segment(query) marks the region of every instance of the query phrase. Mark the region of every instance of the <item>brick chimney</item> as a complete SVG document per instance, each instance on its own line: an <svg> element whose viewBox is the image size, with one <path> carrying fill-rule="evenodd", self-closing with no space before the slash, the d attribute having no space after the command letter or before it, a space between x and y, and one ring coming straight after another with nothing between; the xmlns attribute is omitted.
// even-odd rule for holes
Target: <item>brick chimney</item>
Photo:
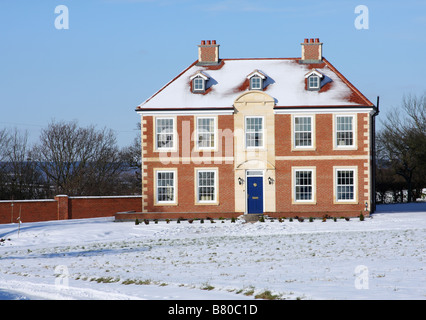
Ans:
<svg viewBox="0 0 426 320"><path fill-rule="evenodd" d="M317 63L322 61L322 47L323 43L320 42L318 38L312 39L313 38L309 39L305 38L303 43L301 43L302 47L302 57L300 62L303 63Z"/></svg>
<svg viewBox="0 0 426 320"><path fill-rule="evenodd" d="M216 44L216 40L202 40L200 45L198 45L198 65L211 65L218 64L219 62L219 46L220 45Z"/></svg>

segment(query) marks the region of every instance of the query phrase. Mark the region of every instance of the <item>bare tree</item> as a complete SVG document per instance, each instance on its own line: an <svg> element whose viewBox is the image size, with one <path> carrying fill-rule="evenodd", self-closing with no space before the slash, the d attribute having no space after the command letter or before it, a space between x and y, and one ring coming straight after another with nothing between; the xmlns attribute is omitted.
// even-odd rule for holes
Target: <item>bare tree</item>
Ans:
<svg viewBox="0 0 426 320"><path fill-rule="evenodd" d="M28 141L28 131L20 132L15 128L14 130L2 130L1 137L3 141L1 149L1 153L0 175L1 179L0 192L2 199L27 199L42 198L46 197L46 190L42 175L37 169L35 164L30 157Z"/></svg>
<svg viewBox="0 0 426 320"><path fill-rule="evenodd" d="M381 156L382 163L387 163L394 173L404 178L408 195L408 202L413 201L413 189L417 192L426 186L426 93L419 97L409 95L403 97L401 108L392 110L392 112L387 114L386 120L383 123L383 129L377 134L377 154Z"/></svg>
<svg viewBox="0 0 426 320"><path fill-rule="evenodd" d="M6 159L7 155L7 151L10 139L9 135L6 129L1 129L0 132L0 199L4 199L6 198L7 174L6 170L7 164Z"/></svg>
<svg viewBox="0 0 426 320"><path fill-rule="evenodd" d="M122 153L122 158L128 169L123 175L123 179L128 189L130 194L141 194L142 189L141 166L141 136L140 132L141 128L141 124L137 123L136 129L138 133L131 144L128 146L123 148Z"/></svg>
<svg viewBox="0 0 426 320"><path fill-rule="evenodd" d="M47 128L42 130L39 144L34 147L32 154L34 158L52 186L56 194L63 193L70 195L95 195L116 194L120 188L120 175L123 170L120 151L117 146L115 136L111 130L104 129L96 130L94 126L80 127L76 121L69 122L51 122Z"/></svg>

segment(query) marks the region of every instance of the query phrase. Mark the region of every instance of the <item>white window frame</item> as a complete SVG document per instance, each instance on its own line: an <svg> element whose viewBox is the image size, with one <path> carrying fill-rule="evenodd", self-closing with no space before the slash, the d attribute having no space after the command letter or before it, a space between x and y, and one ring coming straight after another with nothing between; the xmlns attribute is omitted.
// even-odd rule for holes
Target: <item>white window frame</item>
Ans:
<svg viewBox="0 0 426 320"><path fill-rule="evenodd" d="M245 148L248 149L263 149L265 145L265 120L264 116L246 116L244 120L244 132ZM247 120L250 119L256 119L254 118L262 119L262 127L261 131L257 132L258 131L252 131L248 132L247 129ZM249 146L247 136L250 133L261 134L262 138L261 140L262 144L258 146Z"/></svg>
<svg viewBox="0 0 426 320"><path fill-rule="evenodd" d="M154 150L159 152L164 151L176 151L176 134L177 136L176 127L176 118L174 117L155 117L154 120L154 146L155 146ZM159 147L158 144L158 135L163 134L171 134L169 133L164 133L158 132L159 128L158 121L160 120L172 120L172 146L163 147Z"/></svg>
<svg viewBox="0 0 426 320"><path fill-rule="evenodd" d="M341 204L357 204L358 202L358 168L356 167L349 167L337 166L339 167L334 167L333 181L334 187L333 185L334 193L334 203ZM343 171L349 171L353 173L353 183L348 186L353 186L353 198L349 199L340 199L338 198L339 194L339 187L342 186L346 186L344 185L339 185L338 177L338 173Z"/></svg>
<svg viewBox="0 0 426 320"><path fill-rule="evenodd" d="M154 199L154 205L177 205L177 169L173 168L169 168L167 169L154 169L154 188L155 192ZM160 173L172 173L173 175L173 185L168 188L172 188L173 196L173 200L169 200L165 201L163 200L159 200L159 189L163 186L159 186L158 175Z"/></svg>
<svg viewBox="0 0 426 320"><path fill-rule="evenodd" d="M316 167L292 167L292 203L295 204L316 204ZM311 185L310 183L311 191L311 199L297 199L297 187L299 186L297 183L297 172L310 172L311 174Z"/></svg>
<svg viewBox="0 0 426 320"><path fill-rule="evenodd" d="M321 80L319 76L315 75L310 75L312 76L309 76L307 80L308 80L308 89L315 89L315 90L320 88L320 84ZM312 85L311 80L315 79L314 78L316 79L317 85Z"/></svg>
<svg viewBox="0 0 426 320"><path fill-rule="evenodd" d="M343 150L356 150L357 148L357 115L355 114L335 114L333 118L333 133L334 137L333 138L334 142L333 143L334 149ZM342 117L352 118L352 130L348 131L349 130L343 131L338 131L338 118L344 118ZM350 145L346 145L339 144L338 137L338 133L340 132L352 132L352 144Z"/></svg>
<svg viewBox="0 0 426 320"><path fill-rule="evenodd" d="M301 115L292 115L292 150L315 150L316 146L315 131L315 115L299 114ZM311 144L306 146L300 145L296 145L296 133L298 132L310 132L311 134ZM309 131L296 131L296 118L310 118L310 124L311 130Z"/></svg>
<svg viewBox="0 0 426 320"><path fill-rule="evenodd" d="M218 203L218 180L218 168L212 168L208 167L210 168L195 168L195 204L200 205L217 205ZM201 173L214 173L213 186L206 186L208 187L212 187L214 188L213 199L211 200L201 200L199 199L200 195L200 187L204 187L200 185L200 178L199 174Z"/></svg>
<svg viewBox="0 0 426 320"><path fill-rule="evenodd" d="M218 120L216 116L199 116L195 117L196 128L195 133L195 150L208 150L215 151L218 149L217 140L218 124ZM199 142L199 138L203 133L201 129L200 131L199 120L203 120L204 119L212 119L213 121L213 140L210 140L210 144L213 143L213 147L211 144L209 147L204 146L200 146ZM204 132L204 134L210 134L211 136L211 132Z"/></svg>
<svg viewBox="0 0 426 320"><path fill-rule="evenodd" d="M262 90L263 88L263 79L259 76L252 76L250 79L250 90ZM255 79L258 79L259 81L259 86L254 86L253 80Z"/></svg>
<svg viewBox="0 0 426 320"><path fill-rule="evenodd" d="M205 81L202 77L198 76L196 77L191 81L193 81L192 86L194 92L204 92L205 90L205 85L206 79ZM201 87L203 88L196 88L196 82L199 80L201 80L201 85L202 83Z"/></svg>

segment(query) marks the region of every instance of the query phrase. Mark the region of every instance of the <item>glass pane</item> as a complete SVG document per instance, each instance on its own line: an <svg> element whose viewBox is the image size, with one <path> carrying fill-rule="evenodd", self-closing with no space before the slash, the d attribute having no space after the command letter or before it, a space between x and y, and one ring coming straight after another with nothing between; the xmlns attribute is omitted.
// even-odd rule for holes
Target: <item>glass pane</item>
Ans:
<svg viewBox="0 0 426 320"><path fill-rule="evenodd" d="M198 201L214 201L215 199L215 172L213 171L199 171L198 174Z"/></svg>
<svg viewBox="0 0 426 320"><path fill-rule="evenodd" d="M157 144L157 148L172 148L173 146L173 119L157 119L156 132Z"/></svg>
<svg viewBox="0 0 426 320"><path fill-rule="evenodd" d="M259 147L263 146L263 118L258 117L260 118L246 118L246 146L249 147Z"/></svg>
<svg viewBox="0 0 426 320"><path fill-rule="evenodd" d="M312 171L296 171L295 174L295 196L296 200L312 200Z"/></svg>

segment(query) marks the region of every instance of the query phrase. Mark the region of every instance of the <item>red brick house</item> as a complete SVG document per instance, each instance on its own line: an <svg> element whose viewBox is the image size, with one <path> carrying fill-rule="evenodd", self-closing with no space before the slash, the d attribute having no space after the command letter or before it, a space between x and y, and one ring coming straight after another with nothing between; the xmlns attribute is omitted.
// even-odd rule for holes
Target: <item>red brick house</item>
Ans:
<svg viewBox="0 0 426 320"><path fill-rule="evenodd" d="M142 212L147 217L228 217L256 213L279 217L301 216L308 217L367 215L374 210L374 126L377 107L349 82L322 54L322 43L317 39L305 39L301 46L301 58L228 59L219 57L219 45L214 41L202 41L198 48L198 59L135 109L141 117L143 186L142 195Z"/></svg>

